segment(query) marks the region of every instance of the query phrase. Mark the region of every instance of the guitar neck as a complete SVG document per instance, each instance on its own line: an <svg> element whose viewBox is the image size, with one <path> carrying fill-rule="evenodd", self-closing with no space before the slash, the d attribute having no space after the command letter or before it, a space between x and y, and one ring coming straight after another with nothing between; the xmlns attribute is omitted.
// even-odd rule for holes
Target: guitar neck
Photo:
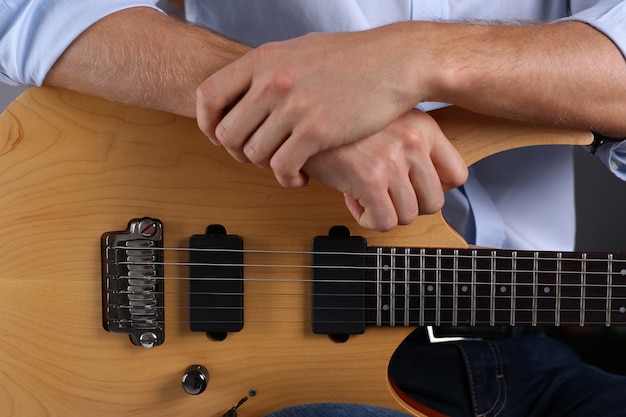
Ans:
<svg viewBox="0 0 626 417"><path fill-rule="evenodd" d="M624 282L626 267L623 254L542 252L478 249L430 249L369 247L366 265L366 323L377 326L474 325L586 326L595 325L607 326L626 322L626 289Z"/></svg>

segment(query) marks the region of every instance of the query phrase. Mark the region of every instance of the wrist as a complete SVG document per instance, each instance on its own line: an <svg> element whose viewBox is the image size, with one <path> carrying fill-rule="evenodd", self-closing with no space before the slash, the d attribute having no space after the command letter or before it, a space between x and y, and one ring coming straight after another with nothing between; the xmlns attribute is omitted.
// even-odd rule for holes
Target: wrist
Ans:
<svg viewBox="0 0 626 417"><path fill-rule="evenodd" d="M476 100L478 94L486 88L485 81L485 76L496 70L497 60L491 59L488 55L492 52L480 47L489 36L490 27L486 25L435 22L426 24L424 28L428 34L427 41L431 47L430 60L427 69L430 73L430 84L427 90L426 101L436 101L464 105Z"/></svg>

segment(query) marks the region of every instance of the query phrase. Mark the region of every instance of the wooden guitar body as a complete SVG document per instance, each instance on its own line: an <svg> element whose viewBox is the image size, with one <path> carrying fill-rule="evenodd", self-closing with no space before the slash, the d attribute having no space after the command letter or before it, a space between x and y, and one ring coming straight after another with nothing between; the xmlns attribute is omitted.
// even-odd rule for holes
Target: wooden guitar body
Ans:
<svg viewBox="0 0 626 417"><path fill-rule="evenodd" d="M189 416L220 417L244 397L249 398L238 410L239 416L258 416L289 405L316 402L350 402L376 405L426 415L401 401L388 382L387 365L396 346L412 331L411 327L371 328L341 344L311 331L310 243L315 236L326 235L332 225L346 225L354 235L366 236L368 244L394 246L463 247L467 246L445 223L440 214L420 217L415 223L383 234L361 229L346 211L341 194L317 184L298 189L281 189L270 172L233 161L222 149L214 147L198 130L194 120L117 104L59 89L28 89L0 117L0 416ZM244 328L221 341L210 340L205 333L189 331L187 254L182 250L165 253L166 342L149 350L132 344L126 336L108 332L102 328L101 234L124 229L131 219L145 216L163 221L165 248L187 248L189 236L202 233L209 224L219 224L243 238L244 248L258 250L245 255ZM525 126L449 108L435 113L444 130L470 164L490 154L515 147L544 143L585 144L592 140L589 134ZM205 367L210 375L205 392L189 396L180 385L185 370L196 363Z"/></svg>

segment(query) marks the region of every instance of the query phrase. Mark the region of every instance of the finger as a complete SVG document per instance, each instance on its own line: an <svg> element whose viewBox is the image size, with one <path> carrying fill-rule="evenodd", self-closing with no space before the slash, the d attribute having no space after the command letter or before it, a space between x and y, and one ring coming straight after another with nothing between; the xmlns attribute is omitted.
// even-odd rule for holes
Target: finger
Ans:
<svg viewBox="0 0 626 417"><path fill-rule="evenodd" d="M360 225L360 220L363 215L365 208L355 199L346 193L344 193L344 201L346 206L350 213L353 217Z"/></svg>
<svg viewBox="0 0 626 417"><path fill-rule="evenodd" d="M419 209L421 202L418 202L416 191L406 171L404 171L394 178L396 179L390 183L389 195L396 212L397 219L397 223L401 225L411 224L417 217L419 213Z"/></svg>
<svg viewBox="0 0 626 417"><path fill-rule="evenodd" d="M292 132L290 136L285 140L272 156L270 160L270 166L279 182L285 187L292 186L300 181L301 173L303 167L310 158L325 150L324 137L320 133L320 128L308 128L301 125L300 128ZM303 131L307 134L299 133Z"/></svg>
<svg viewBox="0 0 626 417"><path fill-rule="evenodd" d="M273 111L256 129L244 144L242 150L247 159L259 166L266 168L271 168L270 161L279 148L289 139L291 131L291 127L287 122L287 118L283 116L280 111Z"/></svg>
<svg viewBox="0 0 626 417"><path fill-rule="evenodd" d="M443 190L446 191L464 184L467 180L469 174L467 166L463 158L452 144L445 137L439 141L432 151L431 155L431 159L440 179Z"/></svg>
<svg viewBox="0 0 626 417"><path fill-rule="evenodd" d="M221 144L216 135L216 130L218 125L229 111L250 88L252 77L252 73L243 62L245 57L226 66L203 81L196 90L196 114L198 126L201 130L217 147Z"/></svg>
<svg viewBox="0 0 626 417"><path fill-rule="evenodd" d="M261 126L263 126L269 114L269 103L265 100L260 100L255 97L253 91L247 91L245 95L226 113L216 127L215 135L220 144L230 151L229 152L239 160L250 161L246 153L245 148L249 140ZM272 150L276 147L272 141L267 141L269 143L257 142L258 150L268 149ZM254 156L254 148L250 147L247 151Z"/></svg>
<svg viewBox="0 0 626 417"><path fill-rule="evenodd" d="M358 158L361 154L350 145L318 154L309 159L305 166L305 171L313 178L343 193L346 207L355 220L362 226L369 229L381 231L387 231L398 225L397 215L388 191L387 182L383 181L372 180L371 176L358 174L368 165L367 159Z"/></svg>
<svg viewBox="0 0 626 417"><path fill-rule="evenodd" d="M355 201L363 208L359 218L354 217L362 227L373 230L384 232L391 230L398 225L398 219L395 208L389 195L378 194L376 195L368 195ZM352 208L348 206L349 211Z"/></svg>
<svg viewBox="0 0 626 417"><path fill-rule="evenodd" d="M436 212L442 208L444 203L444 195L439 176L431 161L424 161L424 164L417 164L409 173L409 177L413 187L419 205L418 214L431 214Z"/></svg>
<svg viewBox="0 0 626 417"><path fill-rule="evenodd" d="M386 231L390 230L398 225L398 218L396 208L393 200L389 191L389 179L384 175L377 175L381 173L379 167L373 167L371 177L366 177L356 176L348 183L349 189L345 192L362 208L361 212L354 209L358 206L353 202L348 208L351 212L360 225L366 228L379 231Z"/></svg>

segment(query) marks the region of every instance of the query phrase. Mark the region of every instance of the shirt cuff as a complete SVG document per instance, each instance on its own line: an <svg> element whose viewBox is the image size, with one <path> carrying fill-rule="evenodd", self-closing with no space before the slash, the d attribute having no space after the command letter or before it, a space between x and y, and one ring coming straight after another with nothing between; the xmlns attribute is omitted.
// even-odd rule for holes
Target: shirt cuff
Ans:
<svg viewBox="0 0 626 417"><path fill-rule="evenodd" d="M626 180L626 140L621 141L607 142L597 148L595 155L609 168L612 173L622 180Z"/></svg>

